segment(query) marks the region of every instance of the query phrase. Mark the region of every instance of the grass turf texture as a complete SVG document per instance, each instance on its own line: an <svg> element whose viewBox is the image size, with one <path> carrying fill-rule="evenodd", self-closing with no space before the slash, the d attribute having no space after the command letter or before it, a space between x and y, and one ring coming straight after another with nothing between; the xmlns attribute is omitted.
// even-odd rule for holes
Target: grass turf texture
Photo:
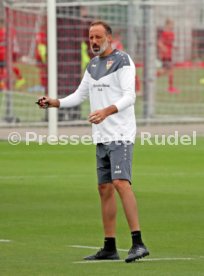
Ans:
<svg viewBox="0 0 204 276"><path fill-rule="evenodd" d="M50 146L46 144L41 146L36 144L12 146L5 142L0 143L1 158L0 173L0 240L5 239L12 240L8 243L0 241L0 275L84 275L118 275L129 276L133 273L142 276L151 275L172 276L181 275L185 276L196 275L203 275L204 268L203 255L203 246L202 239L204 223L203 216L204 211L203 198L204 189L203 185L204 175L203 169L204 159L204 140L199 138L196 146L141 146L138 139L134 153L133 178L133 189L137 195L144 240L151 253L150 258L163 258L190 257L196 259L190 260L173 260L149 262L141 261L129 264L123 262L115 263L74 264L85 256L96 252L96 250L71 248L69 245L102 246L103 240L102 227L100 217L100 206L97 191L95 167L95 146ZM117 244L119 248L130 249L130 239L129 230L119 201L119 205L117 225ZM121 258L125 258L128 253L120 252Z"/></svg>

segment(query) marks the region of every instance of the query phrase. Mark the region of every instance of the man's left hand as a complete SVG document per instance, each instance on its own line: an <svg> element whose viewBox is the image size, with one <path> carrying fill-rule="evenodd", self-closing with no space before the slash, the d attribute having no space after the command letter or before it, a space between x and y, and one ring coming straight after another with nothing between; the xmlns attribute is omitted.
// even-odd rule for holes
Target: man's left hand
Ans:
<svg viewBox="0 0 204 276"><path fill-rule="evenodd" d="M98 124L100 123L107 117L105 109L100 109L102 110L97 110L91 113L90 112L89 119L88 117L90 123Z"/></svg>

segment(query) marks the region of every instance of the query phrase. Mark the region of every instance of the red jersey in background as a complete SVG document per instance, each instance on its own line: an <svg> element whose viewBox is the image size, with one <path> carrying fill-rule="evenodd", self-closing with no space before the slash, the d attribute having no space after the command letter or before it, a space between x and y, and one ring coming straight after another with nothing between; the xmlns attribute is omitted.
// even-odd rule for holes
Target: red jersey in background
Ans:
<svg viewBox="0 0 204 276"><path fill-rule="evenodd" d="M160 36L159 39L161 43L162 43L164 47L162 49L160 46L159 51L159 57L163 60L171 60L172 58L172 51L175 38L175 36L173 32L171 31L163 31Z"/></svg>
<svg viewBox="0 0 204 276"><path fill-rule="evenodd" d="M6 49L5 34L5 28L0 28L0 62L5 61L6 57Z"/></svg>

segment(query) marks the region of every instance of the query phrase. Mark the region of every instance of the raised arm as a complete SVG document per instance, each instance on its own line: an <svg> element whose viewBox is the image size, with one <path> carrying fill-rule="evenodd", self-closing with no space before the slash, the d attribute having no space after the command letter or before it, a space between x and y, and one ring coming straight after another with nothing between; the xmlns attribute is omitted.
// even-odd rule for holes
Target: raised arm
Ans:
<svg viewBox="0 0 204 276"><path fill-rule="evenodd" d="M53 107L58 108L62 108L67 107L67 108L79 105L82 102L88 97L88 93L89 89L88 84L89 73L86 71L82 80L77 90L72 94L64 98L60 99L54 99L44 96L39 98L37 102L36 103L42 108L49 108Z"/></svg>

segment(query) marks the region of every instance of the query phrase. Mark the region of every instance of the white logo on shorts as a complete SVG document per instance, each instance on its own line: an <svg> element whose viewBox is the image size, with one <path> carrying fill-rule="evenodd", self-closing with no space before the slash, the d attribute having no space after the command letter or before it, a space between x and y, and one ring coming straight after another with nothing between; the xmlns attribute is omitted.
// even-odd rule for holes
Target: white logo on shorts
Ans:
<svg viewBox="0 0 204 276"><path fill-rule="evenodd" d="M117 170L113 172L116 174L121 174L123 172L121 170Z"/></svg>

